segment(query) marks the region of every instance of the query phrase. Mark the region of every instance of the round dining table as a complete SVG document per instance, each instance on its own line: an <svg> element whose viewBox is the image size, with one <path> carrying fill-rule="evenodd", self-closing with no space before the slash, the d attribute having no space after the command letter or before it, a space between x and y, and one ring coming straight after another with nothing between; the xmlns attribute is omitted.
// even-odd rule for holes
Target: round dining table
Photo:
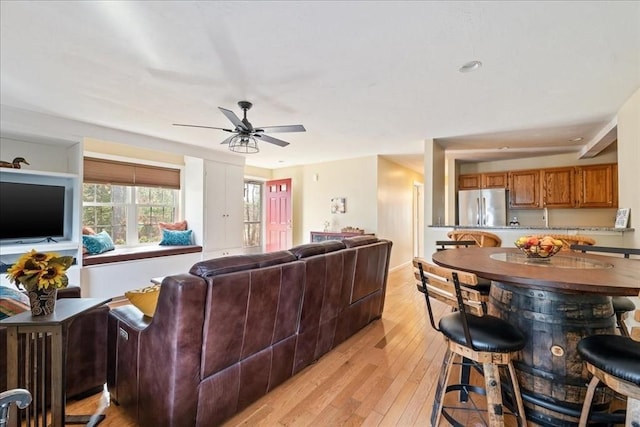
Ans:
<svg viewBox="0 0 640 427"><path fill-rule="evenodd" d="M505 319L521 329L526 339L526 345L514 362L525 407L528 424L545 426L570 425L577 422L589 379L589 374L576 350L577 344L584 337L597 334L613 334L617 330L611 296L638 296L640 289L640 260L568 251L562 251L550 258L542 259L527 258L518 248L494 247L469 247L436 252L432 256L433 262L443 267L475 273L478 277L491 280L488 302L488 314ZM610 394L602 390L596 396L591 420L598 422L620 422L620 415L610 415L612 400Z"/></svg>

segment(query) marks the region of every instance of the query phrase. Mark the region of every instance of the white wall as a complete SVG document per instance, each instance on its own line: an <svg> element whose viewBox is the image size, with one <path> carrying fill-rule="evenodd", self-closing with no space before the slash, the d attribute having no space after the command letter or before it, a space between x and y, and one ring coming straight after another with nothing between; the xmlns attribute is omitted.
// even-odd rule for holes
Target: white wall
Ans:
<svg viewBox="0 0 640 427"><path fill-rule="evenodd" d="M302 168L302 193L305 197L302 202L303 222L303 241L307 243L310 239L310 231L323 231L325 221L330 222L329 231L338 231L347 226L356 227L372 233L378 233L377 197L377 160L375 156L306 165ZM332 214L330 210L330 200L335 197L342 197L346 199L346 212Z"/></svg>
<svg viewBox="0 0 640 427"><path fill-rule="evenodd" d="M618 125L618 174L619 196L619 207L630 207L630 218L629 227L635 228L635 233L626 233L628 240L624 241L628 247L640 248L640 192L638 184L638 175L640 164L640 89L638 89L621 108L618 113L617 121Z"/></svg>
<svg viewBox="0 0 640 427"><path fill-rule="evenodd" d="M394 267L410 261L413 257L413 214L414 204L413 199L414 195L413 190L414 182L423 183L422 175L383 158L378 157L377 191L378 221L378 237L387 239L393 242L390 265Z"/></svg>

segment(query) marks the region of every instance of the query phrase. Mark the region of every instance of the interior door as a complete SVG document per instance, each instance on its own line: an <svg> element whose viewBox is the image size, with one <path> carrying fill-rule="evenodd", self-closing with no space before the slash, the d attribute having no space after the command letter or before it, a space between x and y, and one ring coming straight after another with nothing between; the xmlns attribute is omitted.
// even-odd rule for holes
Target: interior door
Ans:
<svg viewBox="0 0 640 427"><path fill-rule="evenodd" d="M277 180L267 181L265 186L266 202L266 252L288 249L292 247L292 215L291 192L291 178Z"/></svg>

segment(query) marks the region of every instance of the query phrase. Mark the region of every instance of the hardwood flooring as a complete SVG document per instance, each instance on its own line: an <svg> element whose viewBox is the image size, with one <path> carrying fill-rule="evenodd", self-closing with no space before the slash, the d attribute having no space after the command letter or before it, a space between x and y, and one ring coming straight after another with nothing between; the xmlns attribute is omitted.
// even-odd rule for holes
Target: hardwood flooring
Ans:
<svg viewBox="0 0 640 427"><path fill-rule="evenodd" d="M442 336L430 327L423 295L416 291L412 267L409 265L390 273L383 317L371 324L313 364L226 422L225 426L420 426L429 425L436 384L445 350L445 342ZM104 427L112 426L127 427L137 425L117 405L109 404L107 392L78 401L68 402L67 413L104 413L107 417L99 426ZM463 424L467 426L486 425L475 415L471 413ZM448 306L435 301L434 306L439 316L449 311Z"/></svg>

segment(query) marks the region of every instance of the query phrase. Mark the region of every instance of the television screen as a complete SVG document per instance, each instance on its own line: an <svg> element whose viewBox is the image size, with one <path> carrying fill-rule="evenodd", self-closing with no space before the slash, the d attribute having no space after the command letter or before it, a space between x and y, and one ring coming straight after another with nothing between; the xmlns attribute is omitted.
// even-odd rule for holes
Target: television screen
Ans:
<svg viewBox="0 0 640 427"><path fill-rule="evenodd" d="M65 186L33 184L7 182L0 182L0 239L4 240L11 239L17 242L28 239L60 238L64 236L65 214Z"/></svg>

